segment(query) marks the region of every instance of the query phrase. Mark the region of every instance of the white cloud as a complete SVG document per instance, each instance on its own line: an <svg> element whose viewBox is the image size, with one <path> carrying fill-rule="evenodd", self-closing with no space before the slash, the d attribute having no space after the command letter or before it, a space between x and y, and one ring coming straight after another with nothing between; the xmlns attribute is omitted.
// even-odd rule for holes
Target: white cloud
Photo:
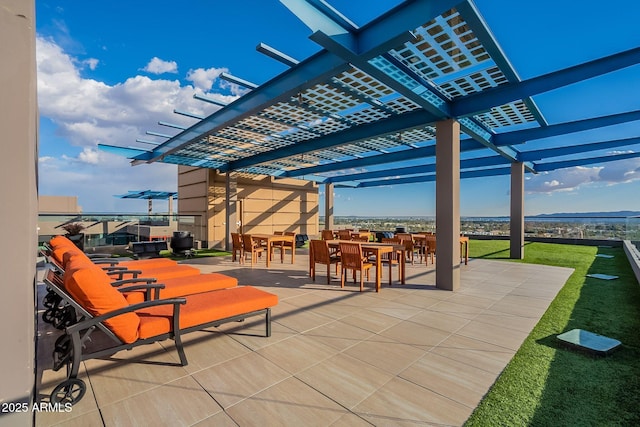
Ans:
<svg viewBox="0 0 640 427"><path fill-rule="evenodd" d="M601 166L587 167L576 167L561 169L535 175L530 175L525 183L525 188L528 193L550 193L559 191L568 192L576 191L582 186L599 184L604 185L610 185L629 182L640 179L640 158L629 159L606 163Z"/></svg>
<svg viewBox="0 0 640 427"><path fill-rule="evenodd" d="M186 80L191 81L195 87L205 92L210 91L213 86L214 81L218 78L221 73L229 70L222 68L211 68L207 69L201 68L189 70L186 77Z"/></svg>
<svg viewBox="0 0 640 427"><path fill-rule="evenodd" d="M83 64L86 64L91 70L95 70L96 69L99 62L100 61L94 58L91 58L84 61L83 60Z"/></svg>
<svg viewBox="0 0 640 427"><path fill-rule="evenodd" d="M81 67L98 65L98 60L83 63L65 52L60 46L51 40L38 37L36 50L38 77L38 100L41 117L48 119L56 125L55 138L50 138L48 133L42 131L40 139L41 152L47 153L40 158L40 194L63 195L78 195L85 211L133 210L131 201L125 201L121 207L113 195L132 190L152 189L175 192L177 183L176 165L156 164L131 167L130 160L96 149L98 143L122 146L138 146L148 150L148 145L136 144L135 139L143 137L147 129L169 134L178 133L165 127L159 127L157 121L164 121L188 126L194 123L194 119L174 114L173 109L189 111L206 117L220 107L193 99L194 87L182 84L177 80L153 79L140 75L132 76L123 82L111 85L92 79L83 78L80 74ZM238 97L209 92L207 96L230 102Z"/></svg>
<svg viewBox="0 0 640 427"><path fill-rule="evenodd" d="M172 73L178 73L178 68L176 61L165 61L157 57L153 57L150 61L142 70L151 73L155 74Z"/></svg>

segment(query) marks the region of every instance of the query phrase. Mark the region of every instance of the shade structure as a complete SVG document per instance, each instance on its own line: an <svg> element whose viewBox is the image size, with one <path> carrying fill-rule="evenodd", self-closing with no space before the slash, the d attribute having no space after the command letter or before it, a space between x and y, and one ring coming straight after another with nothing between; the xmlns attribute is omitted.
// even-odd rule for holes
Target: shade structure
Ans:
<svg viewBox="0 0 640 427"><path fill-rule="evenodd" d="M526 172L543 172L555 169L631 158L639 155L631 149L640 142L634 134L628 138L594 141L545 149L525 149L523 144L545 139L640 120L640 111L636 110L563 123L549 123L535 101L535 96L636 65L640 60L640 48L617 51L591 61L523 80L511 64L473 1L422 0L406 1L360 28L325 2L281 0L311 31L311 37L322 49L305 60L297 60L263 44L258 45L258 50L288 65L288 70L260 85L228 74L222 78L247 89L246 94L206 117L195 117L196 123L150 149L141 149L107 146L102 147L128 156L135 164L161 162L216 169L240 174L297 177L324 183L339 182L340 186L372 186L435 180L434 162L427 159L435 156L435 122L451 118L458 120L461 130L461 178L508 174L510 162L523 162ZM364 167L376 177L343 171ZM408 161L414 162L412 168L395 166ZM607 151L623 148L629 152L612 154Z"/></svg>

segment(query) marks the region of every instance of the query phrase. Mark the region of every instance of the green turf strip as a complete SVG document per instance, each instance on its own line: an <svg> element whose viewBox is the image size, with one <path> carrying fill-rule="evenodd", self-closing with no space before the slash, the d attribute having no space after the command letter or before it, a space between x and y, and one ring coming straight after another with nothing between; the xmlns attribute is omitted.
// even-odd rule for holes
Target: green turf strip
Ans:
<svg viewBox="0 0 640 427"><path fill-rule="evenodd" d="M574 272L502 374L468 420L465 426L585 426L640 425L640 289L622 249L539 243L528 243L525 248L525 258L522 262L575 268ZM622 348L608 357L594 356L566 349L555 339L556 335L575 328L579 328L622 341ZM509 241L472 241L470 245L471 257L480 258L505 259L509 256ZM593 272L620 276L616 281L606 281L585 277ZM596 257L597 253L613 255L613 259Z"/></svg>

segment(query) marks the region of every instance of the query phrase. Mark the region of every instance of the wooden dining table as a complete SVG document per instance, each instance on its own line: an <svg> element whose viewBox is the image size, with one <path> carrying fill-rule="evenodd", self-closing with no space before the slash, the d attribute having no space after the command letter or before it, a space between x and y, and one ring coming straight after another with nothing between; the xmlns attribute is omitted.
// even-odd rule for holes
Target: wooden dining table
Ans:
<svg viewBox="0 0 640 427"><path fill-rule="evenodd" d="M460 246L461 262L464 260L465 265L468 265L469 255L469 238L466 236L460 236L459 240L460 242ZM435 240L437 236L430 234L413 234L412 237L414 241L420 241L420 240L428 242L430 240Z"/></svg>
<svg viewBox="0 0 640 427"><path fill-rule="evenodd" d="M252 239L260 242L265 244L266 250L267 252L266 265L268 269L270 267L271 255L274 242L275 243L283 243L287 242L292 244L291 259L291 263L293 264L295 260L295 236L289 235L261 234L251 234ZM284 251L281 251L281 262L284 263Z"/></svg>
<svg viewBox="0 0 640 427"><path fill-rule="evenodd" d="M375 257L375 263L376 275L375 286L376 292L379 292L381 287L382 267L382 255L384 254L398 252L400 275L400 283L405 284L406 280L405 269L406 247L402 244L368 242L359 242L335 240L328 240L327 243L330 248L339 248L340 242L358 243L360 244L364 253L370 254ZM392 286L392 264L389 262L389 285Z"/></svg>

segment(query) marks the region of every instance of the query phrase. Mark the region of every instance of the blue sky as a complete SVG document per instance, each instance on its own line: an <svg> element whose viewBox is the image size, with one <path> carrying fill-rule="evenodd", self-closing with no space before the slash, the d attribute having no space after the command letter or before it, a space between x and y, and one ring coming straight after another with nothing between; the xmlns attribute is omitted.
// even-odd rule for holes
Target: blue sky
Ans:
<svg viewBox="0 0 640 427"><path fill-rule="evenodd" d="M193 99L194 92L229 102L242 94L242 89L217 78L224 71L260 85L285 70L285 66L255 51L256 44L263 42L301 60L320 50L308 37L311 32L277 0L247 0L231 2L200 0L139 2L59 0L36 0L38 83L40 114L40 195L77 195L85 212L146 212L146 201L119 200L113 196L135 190L175 191L177 186L176 166L164 164L130 166L129 160L96 149L98 143L126 146L141 146L135 138L153 139L144 132L176 133L157 124L158 120L190 126L194 120L174 114L174 109L210 114L217 108ZM640 31L624 17L640 16L640 3L635 0L566 2L551 1L519 2L504 0L478 0L474 1L506 55L523 80L624 50L640 46ZM547 174L527 175L525 214L628 210L640 210L640 159L558 170ZM640 66L636 66L534 97L550 124L640 109ZM335 210L336 215L433 215L435 211L435 184L426 183L361 189L336 189ZM461 181L461 215L509 215L509 176L465 180ZM525 144L523 150L639 136L639 122ZM399 0L328 0L328 2L360 26L397 4ZM155 202L154 211L166 210L166 203ZM640 146L628 146L623 149L638 151Z"/></svg>

